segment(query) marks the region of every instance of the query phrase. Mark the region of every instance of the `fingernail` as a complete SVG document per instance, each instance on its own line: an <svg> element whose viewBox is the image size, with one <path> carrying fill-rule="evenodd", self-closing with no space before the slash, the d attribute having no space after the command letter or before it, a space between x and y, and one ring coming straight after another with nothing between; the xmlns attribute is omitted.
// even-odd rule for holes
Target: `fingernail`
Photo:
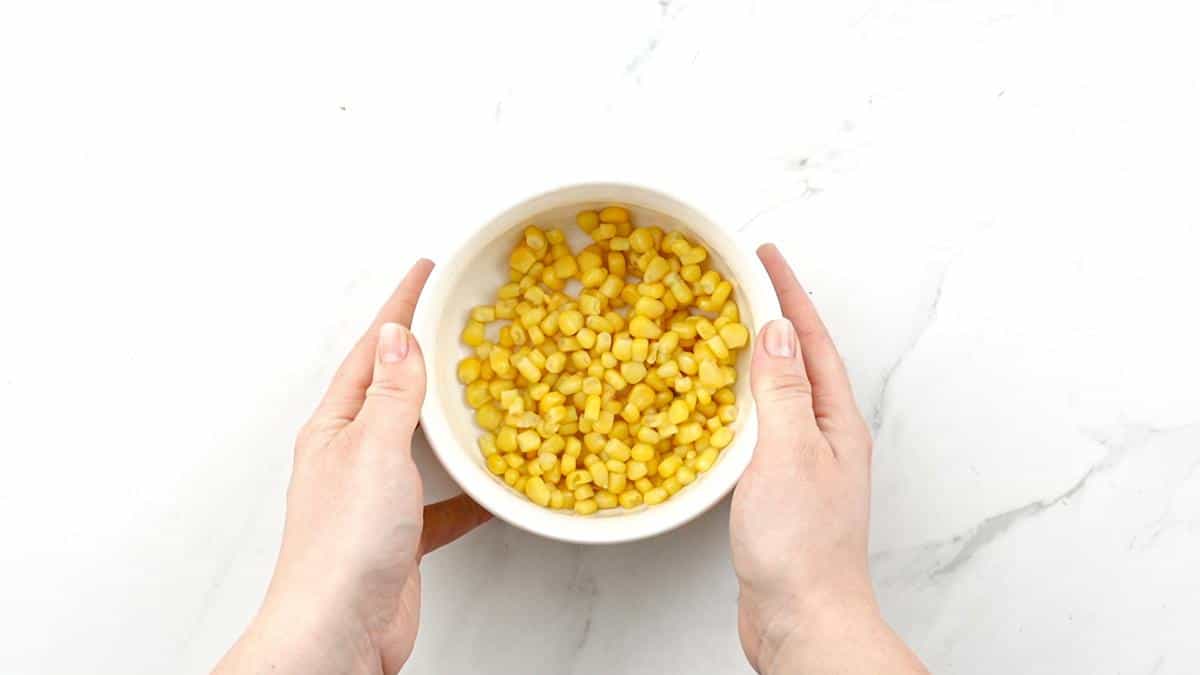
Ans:
<svg viewBox="0 0 1200 675"><path fill-rule="evenodd" d="M385 363L394 363L402 360L407 356L409 349L409 333L405 327L397 323L386 323L381 326L380 333L380 360Z"/></svg>
<svg viewBox="0 0 1200 675"><path fill-rule="evenodd" d="M796 356L796 336L791 322L786 319L776 319L767 324L764 339L764 345L767 352L770 356L792 358Z"/></svg>

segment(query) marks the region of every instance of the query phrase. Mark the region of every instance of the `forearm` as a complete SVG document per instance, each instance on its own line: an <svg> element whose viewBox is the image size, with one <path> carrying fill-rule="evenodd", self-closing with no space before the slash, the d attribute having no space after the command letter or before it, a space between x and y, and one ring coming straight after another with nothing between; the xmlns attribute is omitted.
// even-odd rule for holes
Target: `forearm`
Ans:
<svg viewBox="0 0 1200 675"><path fill-rule="evenodd" d="M331 622L328 617L316 612L271 610L264 608L214 670L214 675L257 675L261 673L285 673L322 675L332 673L351 675L380 675L382 671L380 656L365 633L346 622Z"/></svg>
<svg viewBox="0 0 1200 675"><path fill-rule="evenodd" d="M915 655L877 613L871 613L854 616L830 617L818 633L796 632L790 635L778 646L769 662L763 664L762 675L928 675L928 672Z"/></svg>

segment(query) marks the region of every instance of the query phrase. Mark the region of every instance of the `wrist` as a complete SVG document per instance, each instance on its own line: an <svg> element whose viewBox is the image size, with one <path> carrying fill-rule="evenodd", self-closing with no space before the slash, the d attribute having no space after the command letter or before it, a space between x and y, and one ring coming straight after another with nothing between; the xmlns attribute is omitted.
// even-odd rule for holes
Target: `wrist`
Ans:
<svg viewBox="0 0 1200 675"><path fill-rule="evenodd" d="M357 675L379 675L382 671L380 654L362 623L348 608L332 603L314 602L310 596L298 602L279 601L269 598L246 632L246 638L257 644L262 655L268 656L281 672L310 673L345 673Z"/></svg>
<svg viewBox="0 0 1200 675"><path fill-rule="evenodd" d="M850 592L847 588L837 593L795 594L784 592L765 593L758 602L752 593L743 593L744 627L743 642L747 636L753 638L752 664L763 675L803 672L799 667L816 662L810 657L829 651L830 645L858 641L866 635L876 632L880 626L886 629L869 585L864 592Z"/></svg>

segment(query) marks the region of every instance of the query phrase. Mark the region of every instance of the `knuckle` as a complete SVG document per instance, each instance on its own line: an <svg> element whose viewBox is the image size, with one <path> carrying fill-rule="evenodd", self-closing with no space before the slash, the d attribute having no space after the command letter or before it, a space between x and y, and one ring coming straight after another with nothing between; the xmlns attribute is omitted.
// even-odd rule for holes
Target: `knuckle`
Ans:
<svg viewBox="0 0 1200 675"><path fill-rule="evenodd" d="M786 372L772 375L766 383L766 389L776 400L788 400L802 398L812 398L812 386L805 374L797 372Z"/></svg>
<svg viewBox="0 0 1200 675"><path fill-rule="evenodd" d="M418 398L420 394L417 389L406 382L379 381L371 384L367 390L366 394L368 398L387 399L403 402L410 402Z"/></svg>

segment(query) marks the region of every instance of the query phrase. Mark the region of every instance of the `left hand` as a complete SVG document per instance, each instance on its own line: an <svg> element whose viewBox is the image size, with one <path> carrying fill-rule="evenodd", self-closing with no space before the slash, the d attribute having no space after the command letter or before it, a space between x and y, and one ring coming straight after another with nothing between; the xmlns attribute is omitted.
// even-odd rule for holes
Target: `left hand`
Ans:
<svg viewBox="0 0 1200 675"><path fill-rule="evenodd" d="M487 520L491 516L465 495L423 507L422 482L411 453L411 444L425 390L425 371L420 348L407 326L433 263L422 259L411 270L341 366L317 410L298 435L281 552L264 604L251 626L217 668L216 673L256 672L272 668L291 673L396 673L413 650L420 612L420 560L423 555L456 539Z"/></svg>

